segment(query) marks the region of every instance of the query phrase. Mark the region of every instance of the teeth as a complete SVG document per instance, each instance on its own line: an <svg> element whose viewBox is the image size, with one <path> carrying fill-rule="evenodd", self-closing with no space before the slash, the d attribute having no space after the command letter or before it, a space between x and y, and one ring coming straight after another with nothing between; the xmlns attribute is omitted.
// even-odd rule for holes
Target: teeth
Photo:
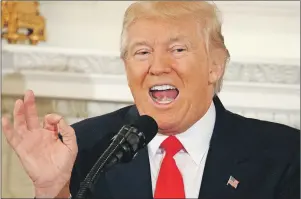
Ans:
<svg viewBox="0 0 301 199"><path fill-rule="evenodd" d="M173 89L177 89L173 86L169 85L161 85L157 86L154 86L150 89L151 91L156 90L164 90Z"/></svg>
<svg viewBox="0 0 301 199"><path fill-rule="evenodd" d="M164 97L164 98L159 100L159 99L152 98L154 99L154 100L160 104L167 104L172 102L173 101L175 100L171 98Z"/></svg>

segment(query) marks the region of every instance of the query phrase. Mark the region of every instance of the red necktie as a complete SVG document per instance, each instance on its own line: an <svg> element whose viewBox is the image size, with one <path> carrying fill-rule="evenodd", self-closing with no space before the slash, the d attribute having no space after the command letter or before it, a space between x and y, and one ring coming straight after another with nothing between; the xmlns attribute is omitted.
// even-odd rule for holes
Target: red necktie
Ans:
<svg viewBox="0 0 301 199"><path fill-rule="evenodd" d="M183 179L174 159L173 156L180 151L183 147L179 140L174 136L170 136L162 142L161 146L165 151L165 156L161 164L161 166L158 177L155 191L154 198L158 199L159 198L185 198L185 195Z"/></svg>

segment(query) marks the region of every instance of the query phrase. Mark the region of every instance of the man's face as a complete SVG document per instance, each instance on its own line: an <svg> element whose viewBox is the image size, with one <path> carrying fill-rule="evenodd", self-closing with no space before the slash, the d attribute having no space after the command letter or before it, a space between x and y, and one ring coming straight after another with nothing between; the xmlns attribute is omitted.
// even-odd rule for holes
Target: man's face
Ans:
<svg viewBox="0 0 301 199"><path fill-rule="evenodd" d="M128 83L135 101L138 110L141 115L148 115L154 118L158 124L160 132L164 134L176 134L185 131L205 114L211 103L213 92L213 84L217 79L217 74L213 69L213 65L208 57L205 42L201 36L199 27L196 22L191 18L186 17L172 22L161 19L140 19L134 23L129 27L127 36L128 42L127 54L124 60L126 68Z"/></svg>

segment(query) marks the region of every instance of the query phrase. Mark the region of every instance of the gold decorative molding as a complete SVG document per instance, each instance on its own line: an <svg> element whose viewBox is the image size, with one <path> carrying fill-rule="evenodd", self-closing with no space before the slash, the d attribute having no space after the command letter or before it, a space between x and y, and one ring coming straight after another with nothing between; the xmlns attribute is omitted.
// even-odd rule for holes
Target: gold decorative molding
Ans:
<svg viewBox="0 0 301 199"><path fill-rule="evenodd" d="M7 39L8 43L14 44L18 42L23 42L29 40L32 45L38 44L38 42L46 40L45 31L45 21L44 17L40 15L39 8L39 2L35 1L1 1L1 11L2 15L1 18L2 38ZM22 29L26 31L26 33L21 33Z"/></svg>

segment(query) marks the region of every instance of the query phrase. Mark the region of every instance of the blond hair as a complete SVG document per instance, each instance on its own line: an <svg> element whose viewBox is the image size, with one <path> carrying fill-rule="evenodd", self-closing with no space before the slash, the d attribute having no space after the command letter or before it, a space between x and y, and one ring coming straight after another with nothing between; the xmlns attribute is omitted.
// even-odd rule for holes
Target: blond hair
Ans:
<svg viewBox="0 0 301 199"><path fill-rule="evenodd" d="M124 16L123 25L121 36L120 54L121 58L125 58L127 51L127 30L131 24L133 24L136 20L147 17L158 17L168 19L176 19L183 16L192 16L197 19L200 24L202 28L202 34L204 37L207 52L210 55L222 56L223 67L225 68L227 63L230 59L230 55L226 47L224 42L224 38L221 32L221 28L222 24L217 7L214 3L209 3L205 1L139 1L130 5L126 11ZM215 86L215 94L221 91L222 83L224 72L221 77Z"/></svg>

